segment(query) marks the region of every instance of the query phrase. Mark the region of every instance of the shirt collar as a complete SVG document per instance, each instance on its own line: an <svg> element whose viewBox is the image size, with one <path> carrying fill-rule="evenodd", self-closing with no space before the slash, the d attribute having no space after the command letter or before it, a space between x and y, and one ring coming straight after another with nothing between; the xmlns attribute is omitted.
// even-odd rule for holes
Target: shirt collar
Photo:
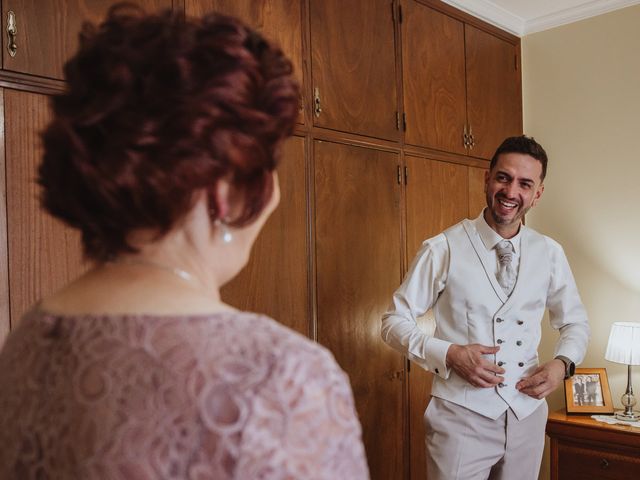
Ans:
<svg viewBox="0 0 640 480"><path fill-rule="evenodd" d="M484 209L474 221L475 227L484 245L487 250L492 250L497 244L505 239L489 226L484 217ZM512 243L514 249L514 253L518 253L520 245L520 241L522 229L521 227L516 235L508 240Z"/></svg>

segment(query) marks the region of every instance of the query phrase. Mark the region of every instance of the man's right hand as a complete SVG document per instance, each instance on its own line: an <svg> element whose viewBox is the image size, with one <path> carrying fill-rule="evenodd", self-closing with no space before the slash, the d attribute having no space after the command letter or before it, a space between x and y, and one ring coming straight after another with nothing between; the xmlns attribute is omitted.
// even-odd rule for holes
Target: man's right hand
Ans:
<svg viewBox="0 0 640 480"><path fill-rule="evenodd" d="M489 354L495 354L499 351L500 347L496 346L486 346L478 344L462 345L452 344L449 348L446 355L446 362L448 367L453 369L460 376L469 382L473 386L486 388L493 387L504 381L504 377L498 376L506 373L503 368L485 359L482 355Z"/></svg>

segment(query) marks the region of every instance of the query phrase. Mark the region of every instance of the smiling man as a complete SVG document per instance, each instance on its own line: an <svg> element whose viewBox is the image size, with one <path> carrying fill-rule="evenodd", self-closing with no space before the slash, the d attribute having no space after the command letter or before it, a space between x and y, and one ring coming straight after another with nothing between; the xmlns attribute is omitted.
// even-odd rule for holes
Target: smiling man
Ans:
<svg viewBox="0 0 640 480"><path fill-rule="evenodd" d="M476 220L465 220L424 242L382 320L382 336L385 342L434 375L431 400L425 414L428 479L432 480L493 479L537 479L543 450L547 408L545 398L573 373L576 364L583 360L589 337L589 328L586 315L564 252L557 242L522 225L522 218L542 197L547 166L547 153L532 137L508 137L497 149L485 178L486 207ZM539 364L537 351L541 335L541 321L547 308L551 326L560 332L553 359ZM429 336L417 326L416 318L426 313L431 308L437 321L435 333Z"/></svg>

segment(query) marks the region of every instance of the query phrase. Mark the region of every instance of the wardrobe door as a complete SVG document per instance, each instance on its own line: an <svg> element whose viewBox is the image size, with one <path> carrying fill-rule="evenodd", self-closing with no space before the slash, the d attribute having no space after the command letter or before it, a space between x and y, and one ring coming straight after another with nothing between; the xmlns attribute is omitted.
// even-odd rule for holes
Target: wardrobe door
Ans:
<svg viewBox="0 0 640 480"><path fill-rule="evenodd" d="M522 133L522 106L517 47L495 36L469 25L465 25L468 123L472 133L474 144L468 154L481 158L490 159L497 148L506 137L518 135Z"/></svg>
<svg viewBox="0 0 640 480"><path fill-rule="evenodd" d="M8 254L11 327L15 327L24 313L40 298L51 293L82 273L87 266L82 260L82 252L79 233L42 211L39 204L39 188L36 183L38 166L41 160L42 151L39 134L46 125L50 117L47 96L7 89L4 89L4 114L9 121L5 122L5 142L6 154Z"/></svg>
<svg viewBox="0 0 640 480"><path fill-rule="evenodd" d="M468 175L467 166L436 161L407 155L406 162L408 171L406 192L407 220L407 243L408 263L409 265L423 241L438 234L448 227L465 218L468 212ZM412 363L409 374L409 423L410 467L412 480L424 480L426 476L425 433L423 418L431 393L432 374ZM435 322L431 311L417 320L423 332L434 333Z"/></svg>
<svg viewBox="0 0 640 480"><path fill-rule="evenodd" d="M2 15L4 31L3 68L10 71L31 74L50 78L63 79L63 63L75 52L78 46L78 34L84 21L99 22L112 4L116 4L118 0L2 0ZM132 3L139 5L149 12L172 8L172 0L133 0ZM14 43L16 49L10 49L7 38L9 23L15 28Z"/></svg>
<svg viewBox="0 0 640 480"><path fill-rule="evenodd" d="M486 206L486 197L484 189L485 183L485 175L488 169L475 167L468 167L469 197L469 201L468 218L476 218Z"/></svg>
<svg viewBox="0 0 640 480"><path fill-rule="evenodd" d="M293 137L287 141L278 170L281 198L279 205L269 219L260 233L252 250L251 257L248 264L241 273L222 289L221 294L224 301L242 310L254 311L266 314L304 335L310 334L309 273L309 255L307 243L307 200L305 184L305 139L300 137Z"/></svg>
<svg viewBox="0 0 640 480"><path fill-rule="evenodd" d="M327 128L391 140L399 139L397 120L397 98L393 15L390 0L351 0L347 3L342 0L310 0L312 84L314 95L314 125Z"/></svg>
<svg viewBox="0 0 640 480"><path fill-rule="evenodd" d="M363 432L363 436L372 478L381 480L398 479L403 477L403 390L404 378L403 357L384 344L380 335L381 317L389 305L392 293L401 281L400 188L397 179L398 154L316 140L314 145L315 177L315 207L317 287L317 340L331 350L339 364L349 375Z"/></svg>
<svg viewBox="0 0 640 480"><path fill-rule="evenodd" d="M299 0L185 0L185 11L188 16L202 16L207 13L214 11L239 18L253 28L264 34L266 38L277 43L292 62L295 76L302 86L303 74L302 43L302 28L301 1ZM304 116L302 111L298 118L299 123L304 123Z"/></svg>
<svg viewBox="0 0 640 480"><path fill-rule="evenodd" d="M10 330L10 312L9 301L10 303L8 276L8 254L7 231L6 204L0 208L0 350ZM0 197L6 201L7 195L5 141L6 135L3 120L0 129ZM0 89L0 112L4 121L4 89Z"/></svg>
<svg viewBox="0 0 640 480"><path fill-rule="evenodd" d="M466 122L466 101L464 35L464 26L462 22L412 0L403 1L405 14L402 26L402 52L404 107L406 118L406 128L405 139L406 143L462 154L466 154L463 134Z"/></svg>

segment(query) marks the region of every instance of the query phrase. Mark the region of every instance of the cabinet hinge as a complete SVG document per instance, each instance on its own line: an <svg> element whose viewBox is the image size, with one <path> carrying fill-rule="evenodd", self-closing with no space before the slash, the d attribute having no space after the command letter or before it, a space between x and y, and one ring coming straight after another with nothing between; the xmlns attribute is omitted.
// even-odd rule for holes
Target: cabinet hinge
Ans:
<svg viewBox="0 0 640 480"><path fill-rule="evenodd" d="M322 111L320 95L319 88L315 87L317 88L314 88L314 115L319 118Z"/></svg>
<svg viewBox="0 0 640 480"><path fill-rule="evenodd" d="M406 131L407 127L406 113L403 112L402 117L402 123L403 131L407 132Z"/></svg>
<svg viewBox="0 0 640 480"><path fill-rule="evenodd" d="M404 179L405 185L408 185L408 167L405 166L404 169Z"/></svg>
<svg viewBox="0 0 640 480"><path fill-rule="evenodd" d="M400 115L398 111L396 111L396 130L400 130Z"/></svg>
<svg viewBox="0 0 640 480"><path fill-rule="evenodd" d="M398 6L398 15L399 19L398 20L400 24L404 21L403 20L402 6L400 3Z"/></svg>
<svg viewBox="0 0 640 480"><path fill-rule="evenodd" d="M518 58L517 54L515 55L514 56L514 67L515 71L518 71Z"/></svg>
<svg viewBox="0 0 640 480"><path fill-rule="evenodd" d="M401 167L399 164L397 167L397 182L398 184L402 184L402 172Z"/></svg>
<svg viewBox="0 0 640 480"><path fill-rule="evenodd" d="M7 49L11 57L15 57L17 53L17 47L16 41L17 33L17 26L16 17L15 13L11 10L9 10L7 16L7 24L6 31L8 36L8 40Z"/></svg>

